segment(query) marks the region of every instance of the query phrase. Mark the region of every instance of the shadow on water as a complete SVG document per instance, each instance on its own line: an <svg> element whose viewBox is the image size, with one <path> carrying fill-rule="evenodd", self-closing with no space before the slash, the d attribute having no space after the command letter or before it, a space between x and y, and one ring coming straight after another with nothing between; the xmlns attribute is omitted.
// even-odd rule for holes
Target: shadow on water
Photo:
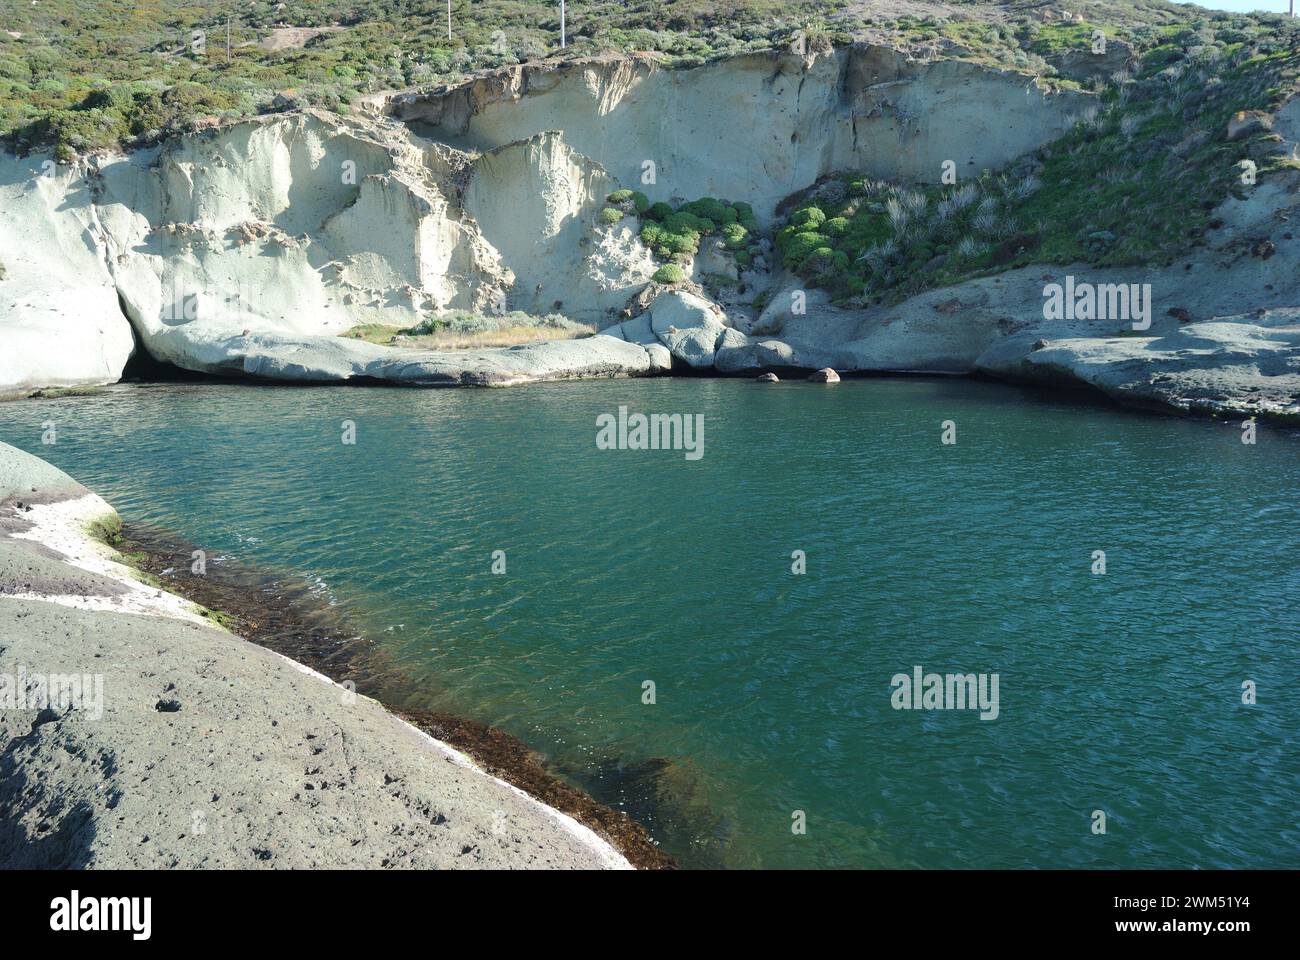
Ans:
<svg viewBox="0 0 1300 960"><path fill-rule="evenodd" d="M426 733L470 755L484 769L594 829L640 868L714 867L723 865L727 836L721 820L709 814L697 800L689 765L666 758L596 757L584 770L551 769L544 758L517 738L484 722L429 709L441 700L434 678L414 678L393 663L387 651L365 638L339 611L319 599L307 582L222 558L208 558L203 577L189 574L194 545L151 525L127 524L120 549L164 587L207 608L214 621L249 640L306 665L339 683L352 683L358 693L376 699Z"/></svg>
<svg viewBox="0 0 1300 960"><path fill-rule="evenodd" d="M701 796L700 779L689 763L660 757L630 759L597 757L580 769L561 766L561 773L607 803L625 811L653 835L673 839L674 854L680 844L689 845L678 856L692 868L719 869L727 866L726 854L730 829L726 820L707 808Z"/></svg>

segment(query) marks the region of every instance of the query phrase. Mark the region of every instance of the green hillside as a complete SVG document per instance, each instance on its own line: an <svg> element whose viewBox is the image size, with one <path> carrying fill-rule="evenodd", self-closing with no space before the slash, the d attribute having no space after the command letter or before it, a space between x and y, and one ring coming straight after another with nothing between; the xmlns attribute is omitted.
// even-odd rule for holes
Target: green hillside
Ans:
<svg viewBox="0 0 1300 960"><path fill-rule="evenodd" d="M11 0L0 13L0 131L18 151L57 144L64 155L149 139L207 116L223 118L311 104L342 111L362 93L449 81L472 70L559 55L559 4L553 0L451 0L452 37L447 38L447 4L441 0L292 0L282 3L241 0L36 0ZM991 61L1047 78L1057 72L1048 60L1055 44L1073 42L1071 36L1040 37L1046 7L1042 2L907 4L909 11L934 9L932 16L894 17L898 5L882 0L650 0L630 3L577 1L568 5L568 57L611 51L654 50L684 63L787 44L792 31L804 29L816 44L865 37L935 49L944 55ZM1155 0L1071 3L1070 7L1113 34L1153 45L1162 27L1196 22L1203 12ZM290 37L276 26L328 30ZM1214 17L1249 30L1249 17Z"/></svg>

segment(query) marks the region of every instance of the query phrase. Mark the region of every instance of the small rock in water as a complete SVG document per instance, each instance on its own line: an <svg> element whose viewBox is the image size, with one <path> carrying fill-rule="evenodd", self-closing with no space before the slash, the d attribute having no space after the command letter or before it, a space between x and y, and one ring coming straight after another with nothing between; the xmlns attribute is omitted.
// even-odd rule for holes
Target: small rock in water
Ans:
<svg viewBox="0 0 1300 960"><path fill-rule="evenodd" d="M840 382L840 378L836 371L828 367L817 370L808 376L808 381L818 383L836 383Z"/></svg>
<svg viewBox="0 0 1300 960"><path fill-rule="evenodd" d="M1171 307L1167 312L1169 316L1175 318L1178 322L1183 323L1191 322L1192 318L1190 312L1184 308L1180 307Z"/></svg>
<svg viewBox="0 0 1300 960"><path fill-rule="evenodd" d="M769 372L762 374L756 378L756 382L766 382L775 383L780 382L779 378L776 374Z"/></svg>

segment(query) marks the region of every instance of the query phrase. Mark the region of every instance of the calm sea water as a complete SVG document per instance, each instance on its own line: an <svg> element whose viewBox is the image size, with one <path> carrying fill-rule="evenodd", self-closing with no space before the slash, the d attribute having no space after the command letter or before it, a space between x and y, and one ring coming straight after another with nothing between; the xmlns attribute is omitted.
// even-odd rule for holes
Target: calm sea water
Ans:
<svg viewBox="0 0 1300 960"><path fill-rule="evenodd" d="M1300 866L1300 543L1300 435L1267 428L1247 447L1235 425L1135 414L966 381L872 380L822 386L676 378L457 391L196 385L115 389L99 396L0 404L0 438L45 457L105 495L130 520L163 525L216 553L308 578L408 673L428 679L430 706L489 721L525 739L565 775L636 812L685 864L734 866L1111 867ZM705 455L596 449L596 417L624 404L634 411L704 415ZM999 674L999 717L985 722L973 711L893 710L890 679L919 665L927 671ZM957 445L940 444L941 422L957 421ZM41 423L56 421L58 444L41 446ZM340 443L342 420L356 422L356 445ZM1093 550L1106 551L1107 574L1092 575ZM791 573L793 550L806 551L807 574ZM1093 835L1093 810L1106 811L1106 835ZM1241 704L1246 680L1257 684L1258 704ZM506 575L491 573L496 550L506 551ZM643 703L643 683L654 681L655 703ZM791 831L797 810L806 818L806 834Z"/></svg>

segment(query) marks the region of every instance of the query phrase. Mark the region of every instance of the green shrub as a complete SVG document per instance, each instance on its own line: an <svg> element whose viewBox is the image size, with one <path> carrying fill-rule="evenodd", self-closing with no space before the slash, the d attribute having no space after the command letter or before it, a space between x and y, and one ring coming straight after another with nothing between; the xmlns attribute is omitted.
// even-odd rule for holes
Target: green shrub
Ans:
<svg viewBox="0 0 1300 960"><path fill-rule="evenodd" d="M825 213L819 208L811 205L794 211L789 220L791 225L796 226L815 228L820 227L827 219Z"/></svg>
<svg viewBox="0 0 1300 960"><path fill-rule="evenodd" d="M675 254L692 255L698 251L699 241L699 235L693 232L669 235L665 240L664 245Z"/></svg>
<svg viewBox="0 0 1300 960"><path fill-rule="evenodd" d="M620 204L629 201L633 196L633 192L629 189L619 189L609 194L606 199L610 204Z"/></svg>
<svg viewBox="0 0 1300 960"><path fill-rule="evenodd" d="M805 231L788 236L781 248L787 268L797 270L810 257L820 250L828 248L828 238L814 231Z"/></svg>
<svg viewBox="0 0 1300 960"><path fill-rule="evenodd" d="M749 243L749 231L739 223L727 223L721 231L727 247L732 250L740 250L747 247Z"/></svg>
<svg viewBox="0 0 1300 960"><path fill-rule="evenodd" d="M744 250L751 244L751 233L757 232L758 226L750 205L745 203L731 204L724 200L707 197L681 204L677 209L662 201L651 205L642 194L632 193L631 200L643 219L641 239L661 259L685 260L697 253L702 237L721 232L726 247L734 252Z"/></svg>
<svg viewBox="0 0 1300 960"><path fill-rule="evenodd" d="M613 224L618 222L624 217L624 212L614 207L605 207L600 211L599 216L600 221L605 224Z"/></svg>
<svg viewBox="0 0 1300 960"><path fill-rule="evenodd" d="M442 315L426 317L411 327L400 329L395 332L408 336L423 336L445 331L469 334L494 332L519 327L555 328L561 330L575 330L583 326L559 314L532 315L519 311L512 311L498 315L488 315L465 311L454 311ZM361 325L344 334L362 339L373 339L365 335L372 329L383 333L382 339L371 342L385 342L395 328L376 325Z"/></svg>
<svg viewBox="0 0 1300 960"><path fill-rule="evenodd" d="M663 220L664 228L670 232L679 234L693 232L700 234L708 234L714 231L715 222L709 219L701 217L689 211L681 209Z"/></svg>
<svg viewBox="0 0 1300 960"><path fill-rule="evenodd" d="M734 222L736 218L735 211L722 201L710 197L706 197L680 205L679 212L687 213L712 222L716 224L728 222L728 215Z"/></svg>
<svg viewBox="0 0 1300 960"><path fill-rule="evenodd" d="M678 265L670 263L659 267L652 276L652 280L659 283L670 284L677 284L683 282L685 278L684 270Z"/></svg>

